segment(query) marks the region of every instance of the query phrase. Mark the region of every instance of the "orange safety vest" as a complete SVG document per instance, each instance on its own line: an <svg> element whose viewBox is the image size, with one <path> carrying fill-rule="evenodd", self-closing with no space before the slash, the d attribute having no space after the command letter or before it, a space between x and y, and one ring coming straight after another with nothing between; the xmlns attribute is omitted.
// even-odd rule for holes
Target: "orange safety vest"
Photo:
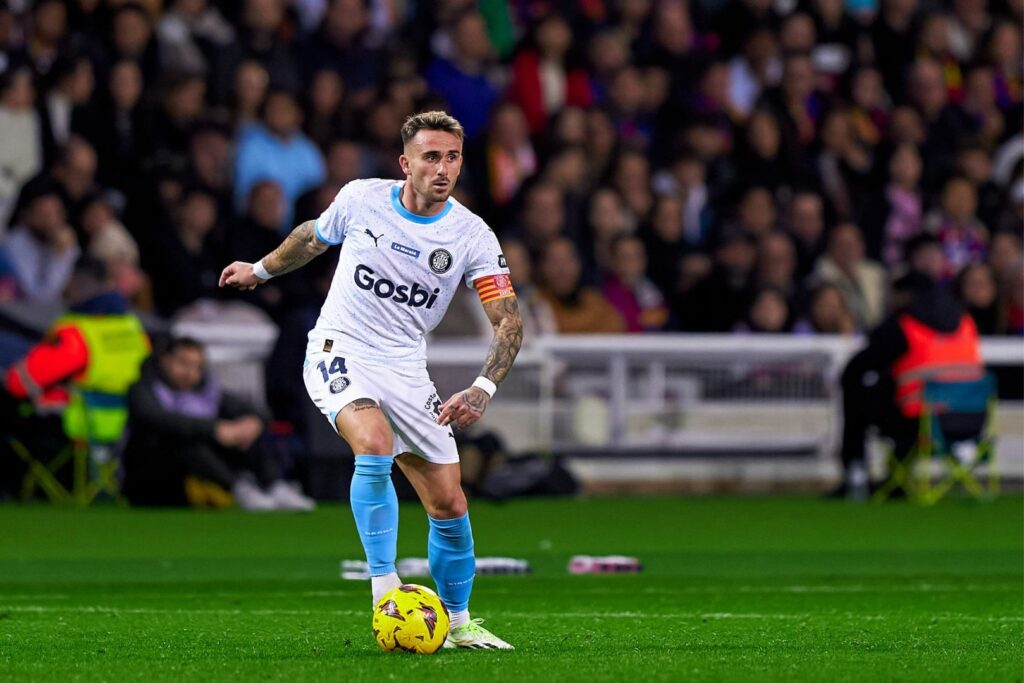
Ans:
<svg viewBox="0 0 1024 683"><path fill-rule="evenodd" d="M921 414L923 389L926 381L935 379L952 381L977 379L983 372L978 333L972 318L966 313L953 333L939 332L907 314L902 314L898 321L907 341L908 349L893 365L893 375L896 386L896 402L905 417L916 418Z"/></svg>

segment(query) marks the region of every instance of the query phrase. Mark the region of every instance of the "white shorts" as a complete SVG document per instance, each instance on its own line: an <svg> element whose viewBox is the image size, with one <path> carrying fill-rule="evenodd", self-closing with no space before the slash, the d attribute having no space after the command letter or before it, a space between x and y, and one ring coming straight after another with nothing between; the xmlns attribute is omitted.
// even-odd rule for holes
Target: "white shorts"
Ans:
<svg viewBox="0 0 1024 683"><path fill-rule="evenodd" d="M331 352L307 353L303 368L303 379L309 395L316 406L337 432L336 416L346 406L357 399L366 398L373 400L381 409L391 425L393 436L393 456L408 452L417 455L432 463L447 464L460 462L451 426L437 425L436 418L443 402L426 370L412 371L400 370L380 365L363 363L356 359Z"/></svg>

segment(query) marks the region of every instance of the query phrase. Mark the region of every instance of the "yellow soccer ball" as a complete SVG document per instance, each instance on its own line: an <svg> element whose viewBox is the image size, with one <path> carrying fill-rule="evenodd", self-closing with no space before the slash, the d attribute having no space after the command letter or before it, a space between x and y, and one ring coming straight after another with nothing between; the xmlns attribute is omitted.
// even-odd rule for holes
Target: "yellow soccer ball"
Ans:
<svg viewBox="0 0 1024 683"><path fill-rule="evenodd" d="M373 611L372 628L375 639L382 649L389 652L400 651L422 654L432 654L442 647L448 635L450 623L448 610L437 594L425 586L414 584L405 584L384 594Z"/></svg>

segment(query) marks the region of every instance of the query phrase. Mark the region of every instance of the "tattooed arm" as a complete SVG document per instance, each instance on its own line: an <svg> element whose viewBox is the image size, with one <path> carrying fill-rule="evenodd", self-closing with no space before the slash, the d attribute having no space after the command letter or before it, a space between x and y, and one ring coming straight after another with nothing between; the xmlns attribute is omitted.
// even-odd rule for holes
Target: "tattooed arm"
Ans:
<svg viewBox="0 0 1024 683"><path fill-rule="evenodd" d="M276 249L262 259L263 265L271 275L276 276L296 270L327 250L330 246L319 239L316 235L314 221L309 220L296 227ZM220 277L219 286L229 286L245 290L250 290L266 281L253 274L253 264L236 261L225 268Z"/></svg>
<svg viewBox="0 0 1024 683"><path fill-rule="evenodd" d="M496 299L484 304L485 311L492 325L494 333L481 375L498 385L505 379L522 344L523 328L516 297L514 295ZM442 407L437 422L443 425L452 423L459 428L465 428L479 420L488 405L490 397L483 389L474 386L452 396Z"/></svg>

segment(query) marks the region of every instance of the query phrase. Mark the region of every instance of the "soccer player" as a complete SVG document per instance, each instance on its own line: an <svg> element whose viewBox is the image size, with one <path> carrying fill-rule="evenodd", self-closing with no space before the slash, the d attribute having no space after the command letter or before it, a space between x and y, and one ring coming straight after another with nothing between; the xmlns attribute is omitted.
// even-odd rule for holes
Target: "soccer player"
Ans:
<svg viewBox="0 0 1024 683"><path fill-rule="evenodd" d="M412 483L429 516L428 557L432 577L451 614L451 631L445 647L512 650L512 646L482 627L480 619L470 620L468 605L475 573L474 545L452 427L463 429L478 421L512 365L522 342L522 324L506 264L493 231L479 218L450 196L462 169L463 129L459 122L442 111L411 115L402 126L403 153L398 159L406 180L354 180L341 189L329 208L316 220L300 224L274 251L256 263L234 262L222 271L220 285L247 290L300 267L333 245L343 243L335 276L316 325L309 334L303 376L310 397L356 454L350 493L351 506L370 569L374 605L384 593L402 584L395 569L399 503L389 474L394 460ZM461 281L476 289L495 332L480 375L470 387L441 402L426 370L424 337L442 318Z"/></svg>

